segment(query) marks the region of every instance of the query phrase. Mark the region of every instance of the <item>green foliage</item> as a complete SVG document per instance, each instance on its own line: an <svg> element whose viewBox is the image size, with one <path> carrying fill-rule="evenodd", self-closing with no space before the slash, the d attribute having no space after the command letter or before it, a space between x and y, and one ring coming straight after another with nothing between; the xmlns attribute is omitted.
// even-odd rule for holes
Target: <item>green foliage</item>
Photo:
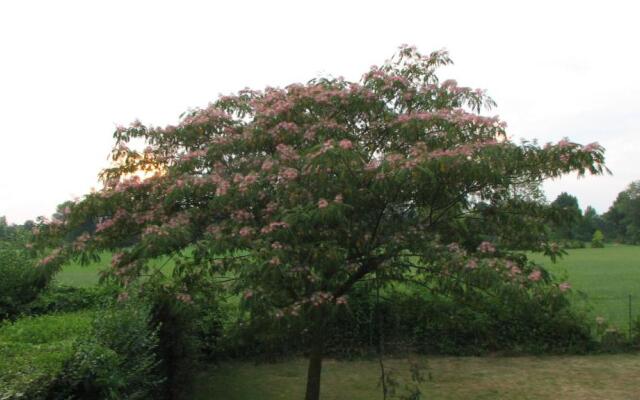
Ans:
<svg viewBox="0 0 640 400"><path fill-rule="evenodd" d="M45 290L51 280L52 274L50 270L36 266L36 261L28 253L22 244L14 242L6 242L0 242L0 283L0 321L9 318L15 318L19 313L23 306L37 298L38 295Z"/></svg>
<svg viewBox="0 0 640 400"><path fill-rule="evenodd" d="M79 342L77 351L67 364L58 384L58 388L70 388L70 395L80 398L86 398L91 395L101 399L148 399L159 393L163 380L159 374L156 351L158 344L157 332L151 326L149 309L143 305L132 301L116 305L98 313L92 324L93 331L92 336Z"/></svg>
<svg viewBox="0 0 640 400"><path fill-rule="evenodd" d="M96 313L87 311L72 313L23 318L12 324L5 324L0 331L0 399L84 399L88 398L105 399L146 399L156 396L162 388L163 380L159 373L156 351L158 343L157 333L150 325L149 309L139 304L118 304Z"/></svg>
<svg viewBox="0 0 640 400"><path fill-rule="evenodd" d="M87 288L67 286L51 286L43 292L33 301L25 305L22 309L21 313L27 315L36 315L67 312L71 312L95 308L101 305L106 305L114 300L118 292L116 287L102 285L94 287Z"/></svg>
<svg viewBox="0 0 640 400"><path fill-rule="evenodd" d="M360 357L376 352L381 339L387 352L391 354L413 352L433 354L477 355L495 351L527 353L562 352L585 352L595 348L587 319L572 309L568 300L556 289L551 287L530 293L514 292L499 297L490 291L480 296L433 296L419 290L386 292L378 299L360 290L350 297L349 305L332 316L326 332L326 352L334 357L347 358ZM234 357L261 357L269 359L280 356L290 356L304 352L312 335L302 325L280 323L274 326L241 325L223 341L221 350Z"/></svg>
<svg viewBox="0 0 640 400"><path fill-rule="evenodd" d="M341 308L356 284L374 275L383 282L414 279L428 286L432 280L446 285L451 275L465 279L507 281L513 289L529 287L539 279L539 270L531 280L515 272L525 267L509 258L508 248L537 249L549 243L541 226L550 213L534 196L514 196L515 189L573 172L579 175L604 173L604 149L596 143L583 146L565 139L542 147L533 142L512 143L507 135L504 121L480 114L496 104L483 91L459 86L454 80L438 81L437 69L452 62L445 51L422 54L414 48L403 46L391 60L365 73L359 82L325 78L262 91L245 90L184 114L178 126L152 127L136 121L128 128L118 127L114 133L113 167L103 171L104 189L66 207L48 224L41 224L35 243L38 250L54 249L41 263L55 268L63 259L95 260L100 251L122 249L112 257L111 277L126 285L140 277L155 274L150 261L166 255L177 259L174 275L185 284L183 296L197 289L198 281L215 276L233 279L232 291L243 294L243 304L254 320L301 319L312 332L324 327L324 317ZM471 228L474 220L484 221L491 231L477 233ZM145 180L130 177L140 170L159 172ZM135 142L145 143L143 152L129 146ZM312 357L318 360L322 357L320 343ZM319 390L319 375L313 381L314 391ZM527 236L513 232L534 232Z"/></svg>
<svg viewBox="0 0 640 400"><path fill-rule="evenodd" d="M0 327L0 399L44 399L55 384L56 380L63 371L66 363L73 356L75 349L75 342L78 338L90 335L93 314L89 312L74 313L23 318L13 323L6 323Z"/></svg>
<svg viewBox="0 0 640 400"><path fill-rule="evenodd" d="M594 248L603 248L604 246L604 236L601 230L597 229L594 233L591 242L591 247Z"/></svg>
<svg viewBox="0 0 640 400"><path fill-rule="evenodd" d="M640 181L634 181L623 191L619 193L613 204L604 216L608 232L607 234L613 238L624 243L635 244L640 244Z"/></svg>
<svg viewBox="0 0 640 400"><path fill-rule="evenodd" d="M576 231L578 226L582 221L582 212L579 207L577 198L563 191L551 204L551 205L558 213L559 218L553 221L552 224L553 235L556 240L573 240L577 239Z"/></svg>

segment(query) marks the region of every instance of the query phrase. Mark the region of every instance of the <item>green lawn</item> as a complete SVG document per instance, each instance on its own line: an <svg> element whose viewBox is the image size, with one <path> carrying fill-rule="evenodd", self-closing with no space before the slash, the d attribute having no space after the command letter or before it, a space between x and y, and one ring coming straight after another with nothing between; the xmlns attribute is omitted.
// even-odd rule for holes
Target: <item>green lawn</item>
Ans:
<svg viewBox="0 0 640 400"><path fill-rule="evenodd" d="M540 262L558 277L566 277L576 292L584 292L588 297L589 302L593 308L591 312L592 316L601 316L624 331L628 330L629 316L629 295L631 295L631 312L634 317L640 315L640 246L611 245L601 249L590 248L569 250L569 254L554 264L549 259L537 254L531 258Z"/></svg>
<svg viewBox="0 0 640 400"><path fill-rule="evenodd" d="M98 261L84 266L77 262L71 262L64 266L62 270L55 277L55 283L61 285L79 287L88 287L96 285L99 280L99 272L110 267L111 257L111 253L103 253ZM167 261L167 257L164 257L154 260L154 266L159 267L166 273L171 273L175 263L171 260Z"/></svg>
<svg viewBox="0 0 640 400"><path fill-rule="evenodd" d="M608 399L640 399L640 355L621 355L520 357L440 357L428 358L428 371L433 377L420 385L424 399L437 400L494 399L555 399L575 400ZM190 399L260 400L299 399L303 397L306 374L306 360L296 359L290 361L271 364L254 364L246 362L231 362L203 371L197 376ZM382 394L377 384L380 372L377 361L348 361L338 362L330 360L324 364L321 393L321 398L325 400L343 399L356 400L382 399ZM386 360L386 368L391 368L404 383L409 381L408 363L405 359ZM422 362L427 362L425 358L417 358Z"/></svg>
<svg viewBox="0 0 640 400"><path fill-rule="evenodd" d="M568 255L555 264L539 254L532 255L533 259L542 263L559 278L566 278L572 285L575 292L582 292L588 296L589 303L592 307L592 317L601 316L624 331L628 330L629 316L629 295L631 295L631 312L634 317L640 314L640 246L612 245L602 249L594 249L590 248L570 250ZM104 254L100 262L85 266L74 263L65 266L56 278L57 283L73 286L90 286L97 283L99 270L108 266L110 261L110 255ZM173 264L169 262L162 268L168 273L172 270ZM162 265L165 260L158 260L156 265ZM575 295L576 303L580 297Z"/></svg>

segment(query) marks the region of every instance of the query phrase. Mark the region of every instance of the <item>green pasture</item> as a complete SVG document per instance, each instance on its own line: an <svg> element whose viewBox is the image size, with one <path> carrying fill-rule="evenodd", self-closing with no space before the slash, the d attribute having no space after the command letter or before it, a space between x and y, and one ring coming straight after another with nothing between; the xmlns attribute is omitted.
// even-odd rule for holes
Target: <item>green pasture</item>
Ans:
<svg viewBox="0 0 640 400"><path fill-rule="evenodd" d="M100 272L110 267L111 259L111 254L105 252L100 255L100 260L86 265L82 265L78 262L71 262L65 265L61 271L54 278L56 284L67 286L80 287L89 287L98 284L100 276ZM171 273L174 267L174 262L166 257L162 257L153 263L154 267L159 268L166 273Z"/></svg>
<svg viewBox="0 0 640 400"><path fill-rule="evenodd" d="M586 304L592 317L602 316L610 323L626 332L629 322L629 304L631 299L631 317L640 316L640 246L610 245L599 249L589 248L569 250L567 255L555 263L540 254L532 254L531 258L547 267L559 280L566 280L570 282L575 294L574 298L577 305ZM98 272L110 264L110 254L104 253L100 261L83 267L77 263L70 263L55 277L58 284L85 287L97 284L99 277ZM162 259L156 262L157 267L163 265L163 271L169 273L174 266L171 260ZM582 295L586 295L587 303L582 300Z"/></svg>
<svg viewBox="0 0 640 400"><path fill-rule="evenodd" d="M417 357L414 361L429 367L424 375L427 379L419 386L424 398L434 400L495 399L548 399L585 400L606 399L610 400L638 398L638 380L640 376L640 355L621 355L520 357ZM189 398L196 400L214 399L239 400L251 399L270 400L303 398L307 364L303 358L271 364L255 364L248 362L229 362L217 367L213 366L198 375ZM323 366L321 397L326 400L339 399L361 400L382 399L382 392L378 386L380 370L377 360L339 361L327 360ZM400 385L411 383L408 360L400 359L385 360L385 369L391 372Z"/></svg>
<svg viewBox="0 0 640 400"><path fill-rule="evenodd" d="M581 303L580 294L586 294L593 318L600 316L623 331L628 329L630 310L633 319L640 314L640 246L611 245L604 248L590 248L569 250L567 255L554 264L549 259L537 254L532 255L532 259L541 263L559 279L570 282L575 293L574 300ZM631 310L628 309L631 301Z"/></svg>

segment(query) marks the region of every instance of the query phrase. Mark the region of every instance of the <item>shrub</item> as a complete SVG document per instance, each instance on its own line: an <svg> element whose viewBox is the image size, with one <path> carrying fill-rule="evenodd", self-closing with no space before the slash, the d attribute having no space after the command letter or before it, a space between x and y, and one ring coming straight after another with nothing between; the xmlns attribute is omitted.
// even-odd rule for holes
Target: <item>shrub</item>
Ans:
<svg viewBox="0 0 640 400"><path fill-rule="evenodd" d="M0 329L0 399L37 399L46 398L55 385L56 380L63 370L66 362L73 356L75 339L90 335L93 315L89 312L75 313L23 318L13 323L5 323Z"/></svg>
<svg viewBox="0 0 640 400"><path fill-rule="evenodd" d="M114 300L117 294L117 288L106 286L100 286L84 288L66 286L52 286L43 292L33 301L22 307L22 314L31 315L38 315L65 312L71 312L94 308L100 305L105 305Z"/></svg>
<svg viewBox="0 0 640 400"><path fill-rule="evenodd" d="M568 300L550 288L547 294L518 292L500 297L487 296L470 298L448 295L440 295L411 290L391 290L381 294L380 299L359 291L350 296L348 306L331 316L332 321L326 331L327 340L326 351L333 356L351 358L377 351L381 338L386 351L392 353L412 351L434 354L475 355L493 351L538 353L543 352L584 352L594 348L588 324L583 316L572 309ZM273 324L237 324L230 332L219 349L227 355L237 357L271 357L303 352L310 334L294 321Z"/></svg>
<svg viewBox="0 0 640 400"><path fill-rule="evenodd" d="M166 282L148 282L143 293L144 299L151 307L152 325L158 327L158 335L159 343L157 352L160 362L160 368L162 375L166 378L165 391L166 398L177 398L184 390L186 385L190 380L191 374L202 359L212 360L219 352L218 346L223 332L223 322L225 318L225 313L219 304L216 286L202 278L197 284L198 289L192 298L181 296L180 285L171 285Z"/></svg>
<svg viewBox="0 0 640 400"><path fill-rule="evenodd" d="M83 312L23 318L12 324L6 324L0 328L0 357L3 361L0 365L0 400L14 399L146 399L156 397L161 393L163 380L159 370L156 352L158 345L157 331L151 327L149 308L136 302L116 304L100 312Z"/></svg>
<svg viewBox="0 0 640 400"><path fill-rule="evenodd" d="M67 364L56 385L58 397L62 394L77 398L122 399L145 399L152 398L160 392L163 380L158 369L158 358L155 352L158 345L157 331L152 328L149 308L137 301L128 301L121 304L117 304L97 314L93 324L92 336L78 341L77 350Z"/></svg>
<svg viewBox="0 0 640 400"><path fill-rule="evenodd" d="M591 243L591 247L594 248L603 248L604 246L604 235L601 230L600 231L599 229L594 232L593 237Z"/></svg>
<svg viewBox="0 0 640 400"><path fill-rule="evenodd" d="M0 242L0 292L0 321L4 319L13 319L19 314L22 307L26 304L34 300L48 285L51 279L51 273L47 269L36 267L35 262L24 249L19 248L17 244L6 242Z"/></svg>

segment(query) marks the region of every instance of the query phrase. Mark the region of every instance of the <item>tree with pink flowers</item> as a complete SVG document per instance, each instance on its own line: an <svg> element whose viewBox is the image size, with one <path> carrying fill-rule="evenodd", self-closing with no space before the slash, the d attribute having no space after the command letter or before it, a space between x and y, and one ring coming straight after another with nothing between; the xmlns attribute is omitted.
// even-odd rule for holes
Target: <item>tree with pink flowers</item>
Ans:
<svg viewBox="0 0 640 400"><path fill-rule="evenodd" d="M554 250L539 225L548 215L543 204L527 204L528 199L511 196L512 189L572 172L600 174L604 171L603 148L596 144L583 146L564 139L556 144L514 143L508 137L506 124L497 117L482 114L494 105L484 91L463 87L452 80L438 81L437 69L452 62L443 50L424 55L410 47L403 47L385 65L372 67L357 83L339 79L316 79L306 83L262 90L243 90L185 114L177 126L155 127L136 122L127 127L116 128L113 165L102 172L104 188L67 207L59 219L38 228L43 242L59 244L40 264L52 268L71 257L86 259L106 249L113 251L111 275L126 287L141 276L153 272L149 261L168 254L178 260L175 274L197 276L232 276L234 291L242 295L244 307L263 317L274 319L303 318L310 334L306 400L319 399L324 340L323 332L332 310L349 304L349 292L367 278L389 281L411 279L444 284L454 277L488 276L522 291L539 282L545 275L508 251L518 230L519 248ZM72 242L62 240L68 232L78 232ZM79 226L96 226L80 233ZM187 285L181 298L188 299Z"/></svg>

